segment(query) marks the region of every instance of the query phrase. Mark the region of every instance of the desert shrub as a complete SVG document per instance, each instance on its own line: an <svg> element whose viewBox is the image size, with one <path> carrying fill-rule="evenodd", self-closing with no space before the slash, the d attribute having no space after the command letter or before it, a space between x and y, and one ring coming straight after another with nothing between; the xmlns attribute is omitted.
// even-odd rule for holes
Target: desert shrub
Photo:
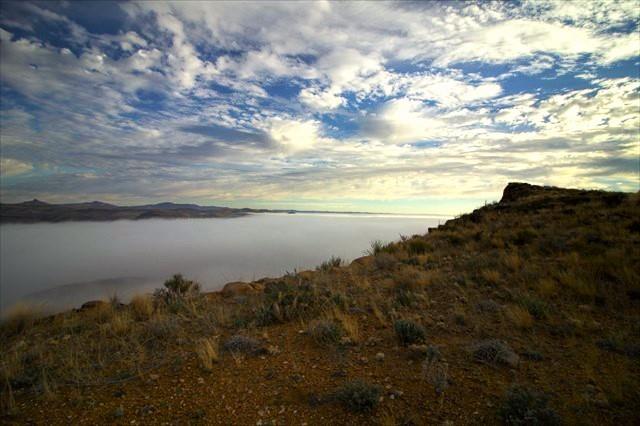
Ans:
<svg viewBox="0 0 640 426"><path fill-rule="evenodd" d="M394 256L388 253L378 253L374 258L374 265L378 270L387 271L393 270L397 262Z"/></svg>
<svg viewBox="0 0 640 426"><path fill-rule="evenodd" d="M269 283L265 290L265 298L262 304L256 310L254 315L257 325L264 326L271 324L287 322L296 319L305 319L316 316L334 306L344 304L344 296L310 283L293 284L285 280Z"/></svg>
<svg viewBox="0 0 640 426"><path fill-rule="evenodd" d="M22 333L31 327L38 318L42 316L42 311L34 306L23 304L16 304L10 309L0 323L0 336L11 337Z"/></svg>
<svg viewBox="0 0 640 426"><path fill-rule="evenodd" d="M518 299L518 303L531 314L534 318L539 319L543 319L547 317L549 309L548 305L542 300L534 296L528 295L523 295Z"/></svg>
<svg viewBox="0 0 640 426"><path fill-rule="evenodd" d="M327 345L336 344L339 342L342 335L342 331L338 324L329 320L321 320L310 323L309 333L315 342L321 345Z"/></svg>
<svg viewBox="0 0 640 426"><path fill-rule="evenodd" d="M531 243L535 239L536 235L535 231L530 228L525 228L517 231L513 237L512 241L515 245L519 246L523 246Z"/></svg>
<svg viewBox="0 0 640 426"><path fill-rule="evenodd" d="M621 355L625 355L631 358L640 358L640 344L631 342L629 336L623 333L618 332L616 333L612 333L604 338L597 341L596 344L600 349L620 354Z"/></svg>
<svg viewBox="0 0 640 426"><path fill-rule="evenodd" d="M423 254L427 252L429 247L427 241L421 238L414 238L409 240L407 244L407 250L410 255L419 255Z"/></svg>
<svg viewBox="0 0 640 426"><path fill-rule="evenodd" d="M426 341L426 332L424 328L420 325L412 321L406 320L398 320L394 322L394 330L397 338L399 342L402 346L407 346L411 344L420 343Z"/></svg>
<svg viewBox="0 0 640 426"><path fill-rule="evenodd" d="M217 340L212 338L202 338L197 341L195 347L195 351L198 357L200 364L203 369L207 371L212 371L214 363L218 362L219 357Z"/></svg>
<svg viewBox="0 0 640 426"><path fill-rule="evenodd" d="M234 335L226 341L223 347L225 351L231 352L251 354L255 354L261 352L263 348L260 342L256 339L249 337L241 335Z"/></svg>
<svg viewBox="0 0 640 426"><path fill-rule="evenodd" d="M180 327L178 320L173 316L161 315L163 316L155 316L145 323L144 322L145 334L147 335L152 339L160 341L165 341L169 338L178 334Z"/></svg>
<svg viewBox="0 0 640 426"><path fill-rule="evenodd" d="M154 309L153 302L152 298L147 295L136 295L130 300L129 306L134 318L139 321L143 321L149 319L153 314Z"/></svg>
<svg viewBox="0 0 640 426"><path fill-rule="evenodd" d="M533 320L532 316L529 311L524 308L520 306L511 306L506 309L506 314L509 320L515 325L520 328L525 329L531 328L533 325Z"/></svg>
<svg viewBox="0 0 640 426"><path fill-rule="evenodd" d="M495 285L499 283L500 279L500 275L499 271L492 269L484 269L486 270L482 270L480 276L484 283L490 285Z"/></svg>
<svg viewBox="0 0 640 426"><path fill-rule="evenodd" d="M396 274L394 277L394 287L396 290L407 291L416 291L420 289L424 286L425 282L419 272L413 269L404 269Z"/></svg>
<svg viewBox="0 0 640 426"><path fill-rule="evenodd" d="M511 348L508 344L503 341L495 339L488 339L477 343L472 346L471 351L475 360L481 362L492 364L502 364L510 366L516 366L519 362L519 357Z"/></svg>
<svg viewBox="0 0 640 426"><path fill-rule="evenodd" d="M476 306L479 311L482 312L495 313L501 310L502 309L502 305L490 299L485 299L487 300L482 300L478 302Z"/></svg>
<svg viewBox="0 0 640 426"><path fill-rule="evenodd" d="M414 307L418 305L418 299L417 294L411 291L403 290L398 288L395 292L395 302L399 305L403 307Z"/></svg>
<svg viewBox="0 0 640 426"><path fill-rule="evenodd" d="M439 395L443 393L449 385L448 374L448 364L439 360L430 361L426 359L423 363L423 375L427 382L434 388L435 392Z"/></svg>
<svg viewBox="0 0 640 426"><path fill-rule="evenodd" d="M370 384L362 380L354 380L346 383L339 388L334 394L335 399L340 402L349 410L355 412L365 412L370 411L375 408L379 401L380 396L382 392L381 388L378 386Z"/></svg>
<svg viewBox="0 0 640 426"><path fill-rule="evenodd" d="M365 252L369 255L378 255L382 253L393 253L396 249L393 243L385 243L380 240L376 240L371 243L371 248Z"/></svg>
<svg viewBox="0 0 640 426"><path fill-rule="evenodd" d="M530 425L549 426L561 424L560 416L548 405L549 399L547 395L521 386L512 386L507 392L505 397L499 409L498 414L504 425Z"/></svg>
<svg viewBox="0 0 640 426"><path fill-rule="evenodd" d="M340 267L341 266L343 262L341 258L332 256L329 260L325 261L315 269L318 271L327 272L334 268Z"/></svg>
<svg viewBox="0 0 640 426"><path fill-rule="evenodd" d="M185 279L181 274L175 274L172 278L166 280L162 289L157 289L154 293L155 300L165 304L171 312L189 311L193 311L193 302L200 294L200 285L194 281Z"/></svg>

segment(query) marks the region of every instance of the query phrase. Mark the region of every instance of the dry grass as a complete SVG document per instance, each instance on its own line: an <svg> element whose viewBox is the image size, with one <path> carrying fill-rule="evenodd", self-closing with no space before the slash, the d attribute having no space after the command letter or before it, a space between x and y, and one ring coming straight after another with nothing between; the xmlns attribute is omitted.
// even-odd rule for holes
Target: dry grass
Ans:
<svg viewBox="0 0 640 426"><path fill-rule="evenodd" d="M5 336L7 337L17 335L25 332L30 328L31 328L37 319L43 316L43 311L40 307L23 303L20 303L13 306L7 313L0 324L0 336Z"/></svg>
<svg viewBox="0 0 640 426"><path fill-rule="evenodd" d="M346 335L352 342L356 343L360 341L359 323L356 317L347 314L339 310L335 309L333 313L333 317L339 322L343 329Z"/></svg>
<svg viewBox="0 0 640 426"><path fill-rule="evenodd" d="M527 310L520 306L513 305L506 308L505 313L508 319L517 327L521 329L529 329L533 326L534 320L531 314Z"/></svg>
<svg viewBox="0 0 640 426"><path fill-rule="evenodd" d="M147 320L152 316L154 311L153 298L149 295L135 295L131 300L129 304L130 309L134 317L138 321L143 321Z"/></svg>
<svg viewBox="0 0 640 426"><path fill-rule="evenodd" d="M110 323L108 323L109 329L114 335L121 336L126 334L131 331L132 323L132 319L130 313L126 311L117 311L112 317Z"/></svg>
<svg viewBox="0 0 640 426"><path fill-rule="evenodd" d="M574 271L566 271L558 273L558 280L562 288L571 291L579 298L585 300L591 300L596 294L596 286L594 282L589 281Z"/></svg>
<svg viewBox="0 0 640 426"><path fill-rule="evenodd" d="M547 298L555 296L558 292L558 287L555 280L548 278L541 278L536 289L539 295Z"/></svg>
<svg viewBox="0 0 640 426"><path fill-rule="evenodd" d="M506 267L512 272L517 272L523 267L523 262L521 258L518 253L512 252L508 252L503 257L503 262Z"/></svg>
<svg viewBox="0 0 640 426"><path fill-rule="evenodd" d="M212 371L214 363L218 363L219 359L218 342L216 338L202 338L197 341L195 345L195 351L197 355L200 362L200 366L206 371Z"/></svg>
<svg viewBox="0 0 640 426"><path fill-rule="evenodd" d="M499 271L498 270L490 269L486 269L481 271L481 276L485 283L492 285L496 285L499 283L501 276Z"/></svg>

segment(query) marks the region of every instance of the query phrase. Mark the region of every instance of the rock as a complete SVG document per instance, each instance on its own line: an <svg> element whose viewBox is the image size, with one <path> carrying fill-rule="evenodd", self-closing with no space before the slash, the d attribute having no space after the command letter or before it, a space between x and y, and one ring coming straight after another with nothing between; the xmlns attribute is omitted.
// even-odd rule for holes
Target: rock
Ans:
<svg viewBox="0 0 640 426"><path fill-rule="evenodd" d="M348 337L348 336L344 336L340 338L340 344L343 346L349 346L353 344L355 344L354 343L351 338Z"/></svg>
<svg viewBox="0 0 640 426"><path fill-rule="evenodd" d="M150 380L156 381L158 380L160 376L157 374L150 374L149 377Z"/></svg>
<svg viewBox="0 0 640 426"><path fill-rule="evenodd" d="M122 405L118 406L114 412L114 417L119 418L124 416L124 409Z"/></svg>
<svg viewBox="0 0 640 426"><path fill-rule="evenodd" d="M204 380L202 377L199 377L197 380L198 383L200 384L204 384L205 381Z"/></svg>
<svg viewBox="0 0 640 426"><path fill-rule="evenodd" d="M270 355L276 355L280 353L280 350L278 346L274 345L269 345L266 349L267 353Z"/></svg>
<svg viewBox="0 0 640 426"><path fill-rule="evenodd" d="M221 292L223 296L228 297L248 294L260 292L264 289L264 285L260 283L231 282L226 284L223 288Z"/></svg>
<svg viewBox="0 0 640 426"><path fill-rule="evenodd" d="M543 187L533 185L525 183L520 183L510 182L505 188L500 203L508 202L512 202L522 198L528 197L530 195L536 192L544 190Z"/></svg>
<svg viewBox="0 0 640 426"><path fill-rule="evenodd" d="M375 355L375 359L380 362L383 362L385 358L385 354L381 352L379 352Z"/></svg>
<svg viewBox="0 0 640 426"><path fill-rule="evenodd" d="M81 305L80 310L82 311L86 310L93 309L107 305L107 302L106 302L102 300L94 300L86 302L85 303Z"/></svg>
<svg viewBox="0 0 640 426"><path fill-rule="evenodd" d="M408 354L410 358L415 359L421 359L425 357L427 353L428 349L428 346L423 344L417 345L419 344L412 344L408 346Z"/></svg>
<svg viewBox="0 0 640 426"><path fill-rule="evenodd" d="M605 408L609 406L609 402L607 396L601 391L600 390L591 400L591 402L596 406L601 408Z"/></svg>

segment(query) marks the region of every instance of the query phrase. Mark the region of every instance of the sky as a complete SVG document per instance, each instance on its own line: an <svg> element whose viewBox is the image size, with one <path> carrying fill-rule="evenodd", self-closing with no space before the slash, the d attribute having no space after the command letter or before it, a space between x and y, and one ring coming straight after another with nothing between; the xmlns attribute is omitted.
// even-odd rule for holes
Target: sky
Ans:
<svg viewBox="0 0 640 426"><path fill-rule="evenodd" d="M126 205L168 201L239 207L287 208L404 213L458 214L499 198L504 187L510 181L569 187L638 191L640 178L640 8L636 1L523 1L511 2L173 2L6 2L0 2L0 200L13 203L36 198L50 202L106 201Z"/></svg>

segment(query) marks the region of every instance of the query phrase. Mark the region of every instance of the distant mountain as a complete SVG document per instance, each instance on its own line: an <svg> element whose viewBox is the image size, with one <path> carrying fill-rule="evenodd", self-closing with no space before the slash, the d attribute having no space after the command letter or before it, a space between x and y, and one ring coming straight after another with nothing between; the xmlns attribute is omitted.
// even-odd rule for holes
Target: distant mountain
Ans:
<svg viewBox="0 0 640 426"><path fill-rule="evenodd" d="M277 210L245 208L235 208L215 206L202 206L195 204L178 204L170 202L135 206L119 206L99 201L80 203L52 204L34 199L26 202L11 204L0 204L0 223L27 223L77 221L110 221L123 219L130 220L137 220L155 218L225 218L240 217L252 213L282 213L293 214L298 213L329 214L371 214L373 213L352 211L348 212L341 212L321 210L299 210L283 209Z"/></svg>
<svg viewBox="0 0 640 426"><path fill-rule="evenodd" d="M123 219L133 220L153 218L214 218L237 217L246 215L249 211L224 207L210 206L201 206L193 204L176 204L167 202L150 205L132 206L119 206L97 201L83 203L61 204L51 204L35 199L31 201L13 204L0 204L0 222L7 223L61 222L66 221L109 221Z"/></svg>

